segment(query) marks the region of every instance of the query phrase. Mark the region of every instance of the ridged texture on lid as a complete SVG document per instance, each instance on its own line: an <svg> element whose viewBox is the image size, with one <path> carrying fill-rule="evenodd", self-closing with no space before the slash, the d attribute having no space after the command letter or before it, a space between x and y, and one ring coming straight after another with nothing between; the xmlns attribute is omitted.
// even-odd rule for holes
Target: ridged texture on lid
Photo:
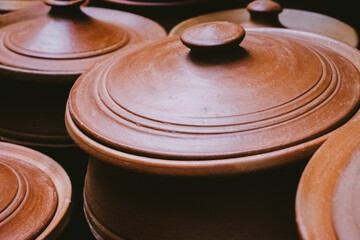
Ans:
<svg viewBox="0 0 360 240"><path fill-rule="evenodd" d="M192 53L176 38L170 38L127 51L98 65L81 77L76 83L71 92L68 105L72 118L77 126L88 136L105 145L123 151L141 155L173 159L212 159L245 156L282 149L299 144L318 137L331 131L349 119L359 107L359 71L351 62L339 54L310 40L298 40L300 34L292 34L285 31L271 29L264 32L255 30L247 31L245 38L239 47L220 53L198 54Z"/></svg>

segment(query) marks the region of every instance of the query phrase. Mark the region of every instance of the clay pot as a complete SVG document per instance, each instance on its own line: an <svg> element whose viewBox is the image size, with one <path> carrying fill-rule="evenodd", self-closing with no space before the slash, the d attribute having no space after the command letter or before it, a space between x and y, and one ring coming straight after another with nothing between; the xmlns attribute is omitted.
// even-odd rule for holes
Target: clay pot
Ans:
<svg viewBox="0 0 360 240"><path fill-rule="evenodd" d="M233 6L235 1L199 0L93 0L92 3L93 5L102 7L122 10L132 12L149 18L154 20L159 23L168 31L178 23L186 19L203 14L221 9L225 9Z"/></svg>
<svg viewBox="0 0 360 240"><path fill-rule="evenodd" d="M272 28L256 28L245 30L236 24L225 22L213 22L191 27L181 35L181 39L173 37L129 49L93 67L78 79L70 92L65 118L68 131L75 143L90 155L84 191L85 210L89 224L95 236L99 239L292 239L297 237L294 209L296 188L305 163L319 146L338 128L351 120L358 110L360 98L360 55L350 46L315 34Z"/></svg>
<svg viewBox="0 0 360 240"><path fill-rule="evenodd" d="M34 148L57 160L67 171L74 185L75 201L79 200L77 207L82 215L82 192L87 163L87 155L78 149L66 132L64 120L65 106L69 92L73 84L80 74L97 61L110 57L118 51L123 51L130 45L160 38L166 35L165 31L159 24L140 16L125 12L89 7L80 7L82 0L72 1L61 1L49 0L45 2L50 6L45 14L40 17L7 25L0 29L0 76L1 80L0 99L0 111L3 115L0 119L0 140L20 144ZM84 225L88 228L84 219ZM82 221L77 219L76 223ZM75 229L79 229L78 225Z"/></svg>
<svg viewBox="0 0 360 240"><path fill-rule="evenodd" d="M49 157L38 152L24 147L8 143L0 142L0 239L55 239L63 230L69 220L72 191L70 180L63 168L59 164Z"/></svg>
<svg viewBox="0 0 360 240"><path fill-rule="evenodd" d="M299 231L303 239L360 239L360 234L358 221L360 214L358 206L359 200L359 172L360 166L359 161L360 139L359 141L360 129L360 117L327 140L311 159L302 176L297 193L296 202L296 214Z"/></svg>
<svg viewBox="0 0 360 240"><path fill-rule="evenodd" d="M62 1L50 0L45 2L51 6L51 10L43 17L21 22L3 27L0 31L1 44L0 49L0 75L2 79L1 98L0 112L7 113L0 119L0 138L6 141L13 142L29 146L51 148L74 146L66 132L63 117L67 97L72 84L81 73L95 62L112 55L117 51L122 50L129 45L163 37L166 33L158 24L142 17L130 13L94 8L78 8L83 1Z"/></svg>
<svg viewBox="0 0 360 240"><path fill-rule="evenodd" d="M0 13L4 13L8 12L15 11L23 9L30 7L36 6L39 2L42 2L39 0L6 0L4 1L0 1Z"/></svg>
<svg viewBox="0 0 360 240"><path fill-rule="evenodd" d="M354 28L345 23L331 17L317 13L301 10L282 8L281 5L274 1L268 0L256 0L248 4L247 8L242 8L215 12L191 18L183 21L170 30L169 35L172 36L179 35L187 28L200 23L214 21L228 21L241 24L244 28L257 27L275 27L292 29L315 33L329 37L348 44L355 47L359 44L358 36Z"/></svg>
<svg viewBox="0 0 360 240"><path fill-rule="evenodd" d="M31 8L36 11L36 8L41 7L43 1L41 0L4 0L0 1L0 13L4 13L22 10L29 8ZM90 0L85 0L83 4L81 5L85 6L89 4Z"/></svg>

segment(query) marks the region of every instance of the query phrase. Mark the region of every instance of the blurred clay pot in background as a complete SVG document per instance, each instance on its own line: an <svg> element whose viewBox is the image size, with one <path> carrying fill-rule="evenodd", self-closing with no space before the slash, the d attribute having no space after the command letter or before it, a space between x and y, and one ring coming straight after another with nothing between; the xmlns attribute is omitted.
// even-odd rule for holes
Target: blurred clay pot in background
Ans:
<svg viewBox="0 0 360 240"><path fill-rule="evenodd" d="M285 28L315 33L329 37L348 44L355 47L358 45L358 36L354 28L343 22L331 17L317 13L302 10L283 8L277 2L269 0L254 0L245 8L234 9L210 13L188 19L176 25L169 33L170 36L180 35L187 28L200 23L215 21L228 21L240 24L241 25L246 28L255 27L272 27Z"/></svg>
<svg viewBox="0 0 360 240"><path fill-rule="evenodd" d="M41 0L1 0L0 3L0 13L4 13L22 10L29 8L33 8L34 11L36 9L32 7L40 7L42 2L44 2ZM85 6L89 4L90 0L85 0L82 6Z"/></svg>
<svg viewBox="0 0 360 240"><path fill-rule="evenodd" d="M136 13L154 20L158 22L167 30L169 30L179 22L191 17L221 9L226 9L239 5L238 1L228 0L223 1L211 0L144 0L92 0L92 5L122 10Z"/></svg>
<svg viewBox="0 0 360 240"><path fill-rule="evenodd" d="M237 24L226 22L212 22L195 26L186 30L180 38L173 37L134 47L94 66L77 80L69 96L65 118L68 132L77 145L90 155L88 170L85 182L84 197L87 219L94 234L99 239L293 239L297 237L294 209L296 188L305 163L320 145L337 129L351 121L358 112L360 96L360 54L350 46L319 35L297 31L272 28L256 28L245 30Z"/></svg>

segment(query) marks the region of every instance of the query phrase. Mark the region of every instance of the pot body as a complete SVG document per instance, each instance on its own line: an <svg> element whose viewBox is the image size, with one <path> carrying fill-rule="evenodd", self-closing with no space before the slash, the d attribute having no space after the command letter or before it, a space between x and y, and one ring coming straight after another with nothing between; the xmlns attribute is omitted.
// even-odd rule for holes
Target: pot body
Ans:
<svg viewBox="0 0 360 240"><path fill-rule="evenodd" d="M90 157L84 190L85 210L90 227L97 239L241 239L297 239L297 233L294 212L295 195L298 181L306 161L302 161L270 170L260 171L248 174L206 177L176 177L168 175L155 175L128 170L105 163L95 158Z"/></svg>

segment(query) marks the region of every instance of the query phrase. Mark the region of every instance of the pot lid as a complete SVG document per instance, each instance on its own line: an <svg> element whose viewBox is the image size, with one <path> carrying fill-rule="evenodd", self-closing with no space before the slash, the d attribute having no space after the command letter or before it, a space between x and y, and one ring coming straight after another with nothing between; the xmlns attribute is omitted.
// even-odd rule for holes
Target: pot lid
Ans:
<svg viewBox="0 0 360 240"><path fill-rule="evenodd" d="M279 3L271 0L255 0L250 2L246 8L228 10L211 13L191 18L180 23L174 27L169 33L170 36L179 35L187 28L200 23L214 21L228 21L240 24L245 28L256 27L275 27L293 29L320 34L343 42L355 47L358 45L358 36L355 29L345 23L331 17L317 13L301 10L283 8Z"/></svg>
<svg viewBox="0 0 360 240"><path fill-rule="evenodd" d="M9 72L21 72L29 74L56 75L79 75L95 61L100 59L130 44L158 38L165 36L164 30L156 23L148 19L132 14L118 11L95 8L79 8L84 0L47 0L44 2L52 7L47 15L38 18L9 25L0 30L0 70L2 74L9 74Z"/></svg>
<svg viewBox="0 0 360 240"><path fill-rule="evenodd" d="M40 153L30 149L9 143L0 142L0 230L0 239L43 239L51 233L56 235L60 233L69 219L66 219L71 197L71 184L69 179L64 170L54 161L48 157Z"/></svg>
<svg viewBox="0 0 360 240"><path fill-rule="evenodd" d="M181 41L176 37L169 38L129 50L96 66L80 77L72 89L68 102L68 109L74 122L86 135L102 144L121 151L139 155L170 159L213 159L246 156L274 151L297 145L326 134L345 122L357 111L359 103L359 71L350 61L340 54L313 41L321 36L272 28L247 30L246 35L244 29L236 24L225 22L210 22L190 28L182 34ZM340 44L339 50L345 46Z"/></svg>
<svg viewBox="0 0 360 240"><path fill-rule="evenodd" d="M297 222L302 239L360 239L360 212L359 208L360 192L360 118L358 117L352 123L345 126L335 134L327 140L311 159L302 175L300 183L298 188L296 200L296 208Z"/></svg>

